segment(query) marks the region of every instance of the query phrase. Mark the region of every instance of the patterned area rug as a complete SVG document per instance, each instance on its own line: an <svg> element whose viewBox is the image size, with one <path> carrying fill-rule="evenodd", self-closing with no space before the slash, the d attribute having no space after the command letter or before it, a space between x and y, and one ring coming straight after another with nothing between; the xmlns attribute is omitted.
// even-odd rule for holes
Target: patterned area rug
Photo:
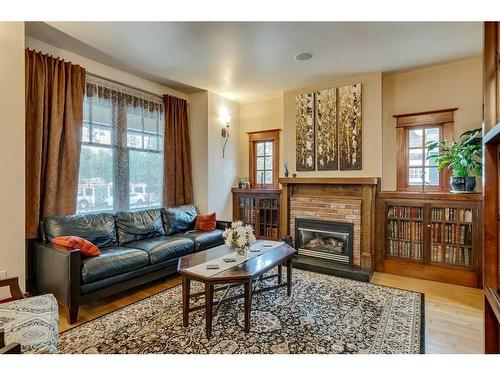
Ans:
<svg viewBox="0 0 500 375"><path fill-rule="evenodd" d="M186 329L182 325L181 298L181 287L177 286L69 330L60 335L59 353L261 353L423 353L424 312L424 298L422 294L365 283L294 269L292 297L286 297L286 287L255 295L252 304L251 331L247 336L243 331L243 299L224 304L214 319L212 339L206 340L204 328L204 310L199 310L190 314L190 324ZM194 283L192 290L201 289L202 285ZM262 285L277 281L272 279L264 281ZM203 303L203 296L197 302Z"/></svg>

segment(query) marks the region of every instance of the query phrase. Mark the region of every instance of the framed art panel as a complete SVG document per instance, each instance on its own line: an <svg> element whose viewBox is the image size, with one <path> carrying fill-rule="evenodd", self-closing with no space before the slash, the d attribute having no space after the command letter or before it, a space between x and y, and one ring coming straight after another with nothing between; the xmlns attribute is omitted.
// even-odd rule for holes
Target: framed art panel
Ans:
<svg viewBox="0 0 500 375"><path fill-rule="evenodd" d="M338 114L339 158L340 170L362 170L362 139L361 96L361 84L357 84L340 87L338 90Z"/></svg>
<svg viewBox="0 0 500 375"><path fill-rule="evenodd" d="M314 93L308 93L296 96L296 171L313 171L315 168L315 142L314 109Z"/></svg>
<svg viewBox="0 0 500 375"><path fill-rule="evenodd" d="M316 166L318 171L329 171L338 169L338 150L337 127L337 93L335 88L318 91L315 94L315 109L316 131Z"/></svg>

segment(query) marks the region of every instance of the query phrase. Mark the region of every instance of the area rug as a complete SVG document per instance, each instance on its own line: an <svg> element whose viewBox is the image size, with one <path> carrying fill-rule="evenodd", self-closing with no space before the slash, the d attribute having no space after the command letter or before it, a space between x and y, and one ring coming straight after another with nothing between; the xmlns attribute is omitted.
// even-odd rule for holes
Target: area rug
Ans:
<svg viewBox="0 0 500 375"><path fill-rule="evenodd" d="M182 326L181 297L181 287L177 286L147 298L64 332L60 336L59 353L189 353L198 354L221 353L251 353L260 354L283 353L424 353L424 298L422 294L391 288L300 270L294 270L292 296L287 298L286 287L254 295L251 318L251 330L249 334L243 333L243 303L242 299L224 304L214 319L212 337L208 341L205 336L204 310L192 312L188 328ZM201 289L202 285L194 284L192 290ZM197 302L203 304L203 296Z"/></svg>

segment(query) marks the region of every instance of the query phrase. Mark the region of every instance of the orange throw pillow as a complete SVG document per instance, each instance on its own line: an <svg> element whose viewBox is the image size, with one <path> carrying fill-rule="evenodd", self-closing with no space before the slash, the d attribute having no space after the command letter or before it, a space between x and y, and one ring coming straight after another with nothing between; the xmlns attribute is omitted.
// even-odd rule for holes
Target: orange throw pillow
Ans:
<svg viewBox="0 0 500 375"><path fill-rule="evenodd" d="M208 231L216 229L216 214L215 212L210 214L204 215L198 215L196 219L195 228L197 230Z"/></svg>
<svg viewBox="0 0 500 375"><path fill-rule="evenodd" d="M82 256L91 257L100 255L100 249L91 242L79 237L75 236L59 236L61 237L56 237L52 239L52 243L65 247L69 249L79 249Z"/></svg>

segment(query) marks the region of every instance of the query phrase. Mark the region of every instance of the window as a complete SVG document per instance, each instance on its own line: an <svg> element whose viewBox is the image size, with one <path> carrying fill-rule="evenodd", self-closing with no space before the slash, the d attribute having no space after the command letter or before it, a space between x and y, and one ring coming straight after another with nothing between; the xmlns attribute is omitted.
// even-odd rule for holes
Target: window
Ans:
<svg viewBox="0 0 500 375"><path fill-rule="evenodd" d="M278 184L279 154L279 130L268 130L270 131L255 132L249 133L249 161L250 181L252 187L273 188L277 188Z"/></svg>
<svg viewBox="0 0 500 375"><path fill-rule="evenodd" d="M260 185L264 184L269 185L273 183L273 141L259 141L255 143L256 151L256 183Z"/></svg>
<svg viewBox="0 0 500 375"><path fill-rule="evenodd" d="M440 183L439 174L437 170L437 166L434 161L426 159L429 154L428 148L426 146L427 142L434 141L439 141L441 138L441 127L436 127L422 128L415 127L407 129L408 147L408 153L407 157L408 161L408 185L420 187L424 184L426 186L438 187ZM431 152L435 154L439 152L435 150Z"/></svg>
<svg viewBox="0 0 500 375"><path fill-rule="evenodd" d="M402 115L393 116L397 118L397 141L398 145L397 166L397 182L398 190L407 191L445 191L448 187L448 174L445 169L439 174L436 162L433 160L426 160L429 155L429 151L426 146L428 142L441 140L445 138L449 139L453 137L453 113L455 109ZM438 153L438 149L431 152Z"/></svg>
<svg viewBox="0 0 500 375"><path fill-rule="evenodd" d="M163 106L161 98L98 78L87 74L86 92L84 100L84 112L77 206L77 212L109 211L148 208L162 206L163 157Z"/></svg>

